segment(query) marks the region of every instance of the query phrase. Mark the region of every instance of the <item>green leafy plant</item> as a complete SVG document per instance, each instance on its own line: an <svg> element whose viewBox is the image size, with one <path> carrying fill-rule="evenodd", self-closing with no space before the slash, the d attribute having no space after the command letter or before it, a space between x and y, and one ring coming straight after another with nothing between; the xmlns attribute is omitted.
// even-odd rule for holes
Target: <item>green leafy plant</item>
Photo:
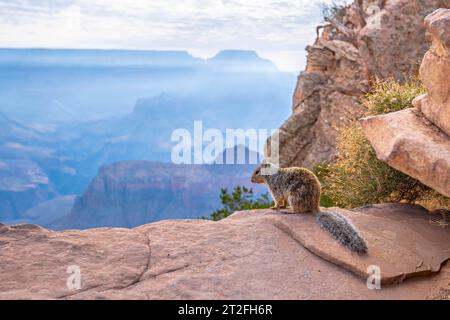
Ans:
<svg viewBox="0 0 450 320"><path fill-rule="evenodd" d="M333 162L317 164L313 170L321 181L323 197L329 200L332 205L353 208L373 203L390 202L401 202L426 204L434 202L438 206L449 206L448 198L441 196L431 189L418 181L380 161L370 143L366 138L358 122L354 121L350 126L341 132L337 142L337 155ZM366 109L366 115L375 115L398 111L410 107L413 99L425 91L422 85L417 79L412 79L403 84L396 82L392 79L386 80L377 80L373 82L373 90L364 97L363 105Z"/></svg>
<svg viewBox="0 0 450 320"><path fill-rule="evenodd" d="M236 211L258 209L268 208L274 205L272 201L269 197L268 193L265 193L255 200L253 189L242 186L237 186L230 194L226 188L221 189L220 197L223 208L215 211L211 215L211 220L217 221L227 217Z"/></svg>

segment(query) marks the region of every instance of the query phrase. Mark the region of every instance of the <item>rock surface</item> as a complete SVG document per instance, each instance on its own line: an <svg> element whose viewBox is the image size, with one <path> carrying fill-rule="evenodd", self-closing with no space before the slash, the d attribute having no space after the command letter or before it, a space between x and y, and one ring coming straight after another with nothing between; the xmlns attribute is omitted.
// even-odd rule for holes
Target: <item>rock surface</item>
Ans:
<svg viewBox="0 0 450 320"><path fill-rule="evenodd" d="M430 13L439 8L450 8L450 0L411 1L407 0L364 0L355 2L347 9L343 18L324 27L322 33L313 45L307 48L308 58L306 70L300 74L293 99L293 115L279 128L279 145L280 163L281 167L294 166L310 167L317 163L328 160L335 154L336 138L339 132L350 120L362 117L361 97L369 88L369 79L374 76L383 78L392 77L402 81L408 75L416 74L423 56L430 46L425 35L423 19ZM271 146L268 142L266 153L267 157L271 157Z"/></svg>
<svg viewBox="0 0 450 320"><path fill-rule="evenodd" d="M439 9L425 17L425 24L433 42L432 46L423 59L420 70L420 76L427 89L428 93L417 98L412 102L417 109L411 109L379 116L365 118L360 120L365 133L375 150L379 159L384 161L393 167L422 182L445 196L450 197L450 59L450 9Z"/></svg>
<svg viewBox="0 0 450 320"><path fill-rule="evenodd" d="M378 158L396 169L405 173L410 176L419 180L426 185L446 196L450 198L450 138L444 133L434 126L416 109L407 109L401 111L384 115L364 118L360 120L365 134L376 151Z"/></svg>
<svg viewBox="0 0 450 320"><path fill-rule="evenodd" d="M420 70L420 75L423 82L427 89L428 93L415 99L414 103L428 119L436 125L448 135L450 136L450 9L439 9L428 16L425 20L425 24L432 39L432 45L429 51L425 55L422 62Z"/></svg>
<svg viewBox="0 0 450 320"><path fill-rule="evenodd" d="M359 256L338 245L317 223L311 214L293 215L267 210L239 212L219 222L200 220L166 220L132 229L107 228L87 230L50 231L33 225L0 226L0 299L215 299L402 299L449 298L450 286L450 265L444 262L450 258L450 228L438 226L430 221L435 218L421 207L406 205L377 205L350 211L335 208L354 223L368 243L369 256ZM380 266L383 285L380 290L368 290L366 283L368 265ZM80 267L81 289L68 289L66 283L69 276L67 267L74 265Z"/></svg>

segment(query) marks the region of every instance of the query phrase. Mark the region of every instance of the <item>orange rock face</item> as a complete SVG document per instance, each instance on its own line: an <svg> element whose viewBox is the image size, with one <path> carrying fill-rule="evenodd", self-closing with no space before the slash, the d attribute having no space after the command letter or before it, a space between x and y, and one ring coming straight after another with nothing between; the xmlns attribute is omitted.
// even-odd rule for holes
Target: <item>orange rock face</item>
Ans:
<svg viewBox="0 0 450 320"><path fill-rule="evenodd" d="M446 196L450 196L450 138L444 133L434 126L416 109L408 109L384 115L365 118L360 120L365 134L376 151L378 158L398 170L403 172L408 175L419 180L426 185Z"/></svg>
<svg viewBox="0 0 450 320"><path fill-rule="evenodd" d="M450 59L450 9L439 9L424 18L428 33L432 38L433 43L430 49L426 54L420 67L420 76L427 89L428 93L418 97L412 102L417 109L410 109L379 116L365 118L360 120L364 131L375 150L379 159L385 161L391 166L417 179L445 196L450 197Z"/></svg>
<svg viewBox="0 0 450 320"><path fill-rule="evenodd" d="M422 80L427 89L428 93L415 99L414 103L430 121L436 125L448 135L450 135L450 9L440 9L430 14L425 20L428 34L432 37L432 45L429 51L426 53L421 65L420 74Z"/></svg>
<svg viewBox="0 0 450 320"><path fill-rule="evenodd" d="M308 56L306 70L300 74L293 98L293 115L279 128L279 137L280 163L282 167L297 166L311 167L320 162L330 160L335 153L336 139L340 131L350 120L360 118L363 114L360 97L369 90L369 80L375 76L381 78L393 77L400 80L417 73L420 62L430 45L426 38L426 29L422 20L430 13L441 7L450 8L450 0L429 0L425 1L393 0L380 1L363 0L353 2L339 23L325 26L321 35L316 39L315 43L307 48ZM436 114L444 121L444 110L432 108ZM266 156L271 157L271 146L268 142ZM442 75L449 75L442 69Z"/></svg>

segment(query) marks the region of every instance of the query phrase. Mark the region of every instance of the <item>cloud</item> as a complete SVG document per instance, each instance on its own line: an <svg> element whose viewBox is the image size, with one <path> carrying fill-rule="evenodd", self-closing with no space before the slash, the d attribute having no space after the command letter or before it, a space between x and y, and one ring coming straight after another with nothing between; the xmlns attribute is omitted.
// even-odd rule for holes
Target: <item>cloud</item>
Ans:
<svg viewBox="0 0 450 320"><path fill-rule="evenodd" d="M24 0L0 0L0 46L5 47L124 48L157 49L185 49L197 52L211 52L226 48L251 49L268 54L294 52L303 52L304 46L314 38L314 27L320 20L319 0L180 0L135 0L131 1L119 0L48 0L44 1Z"/></svg>

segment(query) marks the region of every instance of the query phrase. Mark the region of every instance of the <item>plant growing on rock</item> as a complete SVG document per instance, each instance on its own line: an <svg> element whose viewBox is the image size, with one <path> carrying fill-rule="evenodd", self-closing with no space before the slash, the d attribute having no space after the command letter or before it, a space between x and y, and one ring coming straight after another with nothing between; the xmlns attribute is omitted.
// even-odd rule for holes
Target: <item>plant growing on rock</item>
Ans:
<svg viewBox="0 0 450 320"><path fill-rule="evenodd" d="M362 131L358 122L354 121L351 125L342 131L338 139L337 148L337 154L333 162L319 164L313 169L322 183L323 197L329 198L332 205L353 208L373 203L392 202L418 203L433 209L440 207L449 207L450 201L422 183L395 169L378 159L374 150ZM386 80L374 80L373 85L373 90L363 98L363 105L366 109L366 116L383 114L397 111L411 107L413 99L424 92L422 84L416 79L411 79L403 84L399 83L392 79Z"/></svg>
<svg viewBox="0 0 450 320"><path fill-rule="evenodd" d="M237 186L230 194L226 188L222 188L221 191L220 197L223 208L215 211L211 215L211 220L217 221L227 217L236 211L258 209L270 208L273 204L269 197L268 193L263 193L260 197L255 199L253 189L242 186Z"/></svg>
<svg viewBox="0 0 450 320"><path fill-rule="evenodd" d="M326 22L336 21L342 23L344 17L346 13L346 11L349 6L349 1L343 0L334 0L330 3L332 4L323 2L319 4L320 9L322 13L323 19Z"/></svg>
<svg viewBox="0 0 450 320"><path fill-rule="evenodd" d="M416 97L425 93L426 90L421 81L417 78L411 78L404 83L400 83L391 78L384 80L376 79L372 81L371 87L371 91L367 94L363 100L363 105L366 109L366 115L368 116L379 115L402 110L412 106L412 100Z"/></svg>

